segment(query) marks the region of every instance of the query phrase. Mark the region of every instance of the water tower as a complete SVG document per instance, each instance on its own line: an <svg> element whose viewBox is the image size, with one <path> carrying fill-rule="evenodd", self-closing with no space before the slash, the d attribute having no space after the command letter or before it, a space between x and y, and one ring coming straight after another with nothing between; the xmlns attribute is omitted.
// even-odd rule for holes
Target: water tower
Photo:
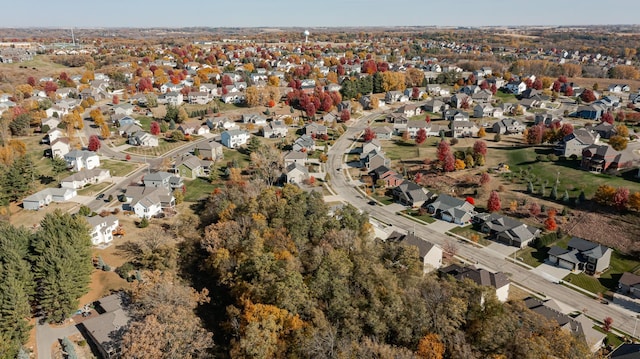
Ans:
<svg viewBox="0 0 640 359"><path fill-rule="evenodd" d="M304 34L305 38L305 43L309 42L308 41L308 37L310 34L311 33L307 30L305 30L303 34Z"/></svg>

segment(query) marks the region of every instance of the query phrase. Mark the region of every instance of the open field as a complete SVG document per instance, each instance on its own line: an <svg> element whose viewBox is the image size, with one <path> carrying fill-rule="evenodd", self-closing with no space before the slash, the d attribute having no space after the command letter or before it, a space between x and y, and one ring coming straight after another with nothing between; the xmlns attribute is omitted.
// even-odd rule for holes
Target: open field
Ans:
<svg viewBox="0 0 640 359"><path fill-rule="evenodd" d="M591 89L596 82L600 92L606 91L609 85L616 84L627 84L631 87L631 91L633 92L640 88L640 80L623 80L619 79L599 78L585 78L578 77L574 78L569 78L568 80L581 87Z"/></svg>
<svg viewBox="0 0 640 359"><path fill-rule="evenodd" d="M138 167L138 164L124 161L108 160L103 160L100 167L104 169L108 169L112 177L120 177L124 176L132 171Z"/></svg>
<svg viewBox="0 0 640 359"><path fill-rule="evenodd" d="M36 55L32 60L23 62L5 64L5 63L0 64L0 72L2 75L7 77L7 83L12 83L17 84L22 83L26 83L27 78L31 76L37 79L46 76L54 76L64 71L70 76L81 74L84 68L72 68L52 62L48 55Z"/></svg>

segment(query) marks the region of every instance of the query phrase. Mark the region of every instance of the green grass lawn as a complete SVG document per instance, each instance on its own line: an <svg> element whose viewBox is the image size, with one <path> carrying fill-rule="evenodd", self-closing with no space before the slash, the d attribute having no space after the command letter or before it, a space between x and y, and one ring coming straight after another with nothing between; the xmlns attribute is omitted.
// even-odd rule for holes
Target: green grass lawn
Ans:
<svg viewBox="0 0 640 359"><path fill-rule="evenodd" d="M216 188L220 187L219 185L213 184L207 179L203 178L197 178L193 180L185 180L186 193L184 199L187 202L196 202L209 196L210 193Z"/></svg>
<svg viewBox="0 0 640 359"><path fill-rule="evenodd" d="M420 215L418 210L409 209L401 211L401 213L407 214L410 218L414 218L421 221L428 223L432 223L436 221L434 218L432 218L430 214L428 214Z"/></svg>
<svg viewBox="0 0 640 359"><path fill-rule="evenodd" d="M185 141L170 141L160 137L159 141L159 145L156 147L137 147L133 146L128 148L125 152L128 152L134 154L146 156L159 156L181 146L185 144ZM194 135L194 141L196 138Z"/></svg>
<svg viewBox="0 0 640 359"><path fill-rule="evenodd" d="M625 175L621 177L604 174L595 174L579 169L580 161L570 159L554 161L537 161L536 156L541 155L545 156L552 153L553 149L545 147L527 147L523 148L496 148L491 150L492 154L505 159L505 162L509 164L511 172L515 179L514 183L521 184L523 190L526 190L528 180L532 180L536 193L546 180L546 192L548 196L557 177L559 181L558 192L560 196L567 190L570 196L575 199L583 190L587 198L592 197L598 186L606 184L616 187L627 187L632 192L640 191L640 183L626 179Z"/></svg>
<svg viewBox="0 0 640 359"><path fill-rule="evenodd" d="M137 164L124 161L108 160L103 160L100 167L104 169L108 169L112 177L120 177L124 176L134 170L137 166Z"/></svg>
<svg viewBox="0 0 640 359"><path fill-rule="evenodd" d="M516 252L516 257L521 258L523 262L533 267L537 267L545 261L548 255L549 248L545 247L540 249L538 249L531 247L526 247Z"/></svg>
<svg viewBox="0 0 640 359"><path fill-rule="evenodd" d="M600 325L594 325L593 328L594 329L599 332L606 334L605 343L606 345L610 345L614 348L616 348L622 344L623 344L623 339L616 335L610 332L605 332Z"/></svg>
<svg viewBox="0 0 640 359"><path fill-rule="evenodd" d="M440 139L439 137L430 137L421 145L417 146L413 140L409 140L406 142L400 139L396 141L385 141L382 147L387 157L391 160L397 160L401 159L405 160L418 159L423 160L429 153L435 153L436 149L435 146L439 143Z"/></svg>
<svg viewBox="0 0 640 359"><path fill-rule="evenodd" d="M225 164L229 162L233 162L235 160L240 168L247 167L250 161L249 155L242 153L236 150L225 148L223 150L224 158L221 162Z"/></svg>
<svg viewBox="0 0 640 359"><path fill-rule="evenodd" d="M379 202L383 205L388 205L393 203L393 198L388 196L380 196L374 193L370 196Z"/></svg>
<svg viewBox="0 0 640 359"><path fill-rule="evenodd" d="M148 132L150 131L150 125L153 120L152 118L145 116L137 116L136 119L140 122L141 126L142 129Z"/></svg>
<svg viewBox="0 0 640 359"><path fill-rule="evenodd" d="M513 94L508 94L498 90L494 96L499 99L502 100L503 103L516 103L517 101L517 99L515 95Z"/></svg>
<svg viewBox="0 0 640 359"><path fill-rule="evenodd" d="M92 196L97 194L112 184L111 182L101 182L103 183L92 184L77 191L78 195Z"/></svg>
<svg viewBox="0 0 640 359"><path fill-rule="evenodd" d="M472 235L478 235L479 237L478 243L483 246L491 245L492 241L488 240L486 234L483 233L474 229L473 230L473 225L469 225L462 227L456 227L450 230L449 232L453 233L466 238L472 241Z"/></svg>

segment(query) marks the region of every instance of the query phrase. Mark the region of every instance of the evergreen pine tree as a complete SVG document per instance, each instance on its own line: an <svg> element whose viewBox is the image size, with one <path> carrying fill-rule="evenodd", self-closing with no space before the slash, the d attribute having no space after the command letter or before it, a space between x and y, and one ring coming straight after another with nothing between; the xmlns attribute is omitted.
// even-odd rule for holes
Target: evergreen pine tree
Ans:
<svg viewBox="0 0 640 359"><path fill-rule="evenodd" d="M569 201L570 198L567 189L566 191L565 189L564 194L562 199L564 203L570 202Z"/></svg>
<svg viewBox="0 0 640 359"><path fill-rule="evenodd" d="M551 191L550 197L554 200L558 199L558 193L557 184L554 184Z"/></svg>
<svg viewBox="0 0 640 359"><path fill-rule="evenodd" d="M534 187L532 182L530 181L529 180L527 187L527 192L531 194L534 192Z"/></svg>

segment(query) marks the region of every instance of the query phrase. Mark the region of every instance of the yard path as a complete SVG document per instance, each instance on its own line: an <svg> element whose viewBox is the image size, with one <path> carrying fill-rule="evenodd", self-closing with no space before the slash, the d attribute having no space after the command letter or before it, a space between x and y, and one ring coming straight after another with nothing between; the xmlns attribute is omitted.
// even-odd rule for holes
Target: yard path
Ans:
<svg viewBox="0 0 640 359"><path fill-rule="evenodd" d="M38 359L52 359L52 345L64 337L69 337L76 334L80 334L74 322L70 319L64 322L66 326L62 327L51 327L48 323L40 324L38 320L36 327L36 343L38 350Z"/></svg>

